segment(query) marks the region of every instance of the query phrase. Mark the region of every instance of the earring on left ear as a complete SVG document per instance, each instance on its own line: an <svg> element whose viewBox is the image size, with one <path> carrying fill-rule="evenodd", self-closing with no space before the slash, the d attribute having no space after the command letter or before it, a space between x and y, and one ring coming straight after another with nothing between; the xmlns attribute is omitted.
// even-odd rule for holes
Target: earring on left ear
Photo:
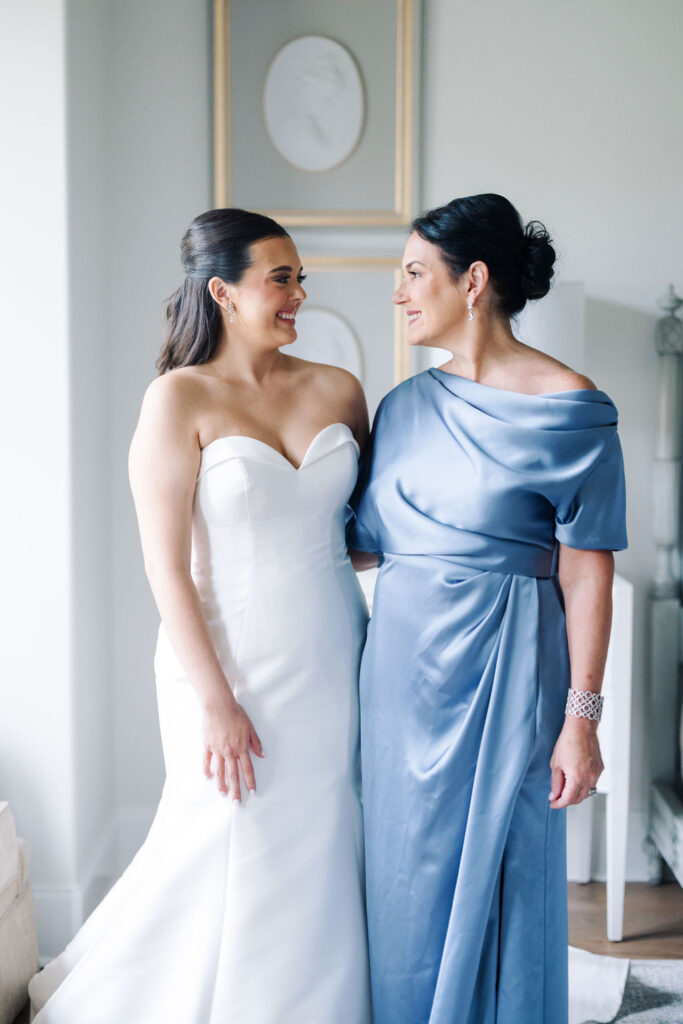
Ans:
<svg viewBox="0 0 683 1024"><path fill-rule="evenodd" d="M473 313L473 303L471 299L472 298L468 298L467 306L468 310L468 315L467 319L471 322L474 318Z"/></svg>
<svg viewBox="0 0 683 1024"><path fill-rule="evenodd" d="M233 324L234 320L234 306L231 299L229 299L228 304L227 310L228 316L228 321Z"/></svg>

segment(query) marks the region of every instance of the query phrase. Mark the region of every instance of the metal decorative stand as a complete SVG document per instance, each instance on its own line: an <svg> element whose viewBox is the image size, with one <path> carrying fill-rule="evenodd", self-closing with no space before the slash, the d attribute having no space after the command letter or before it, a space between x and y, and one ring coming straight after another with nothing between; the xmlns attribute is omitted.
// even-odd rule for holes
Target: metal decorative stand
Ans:
<svg viewBox="0 0 683 1024"><path fill-rule="evenodd" d="M683 303L671 285L667 295L659 304L667 314L657 322L655 340L660 360L658 426L653 485L653 526L657 557L655 576L650 600L651 754L652 783L650 795L650 825L651 881L659 881L664 858L679 882L683 885L683 805L677 785L678 766L679 676L681 641L681 624L679 528L681 473L681 440L683 417L681 381L683 346L683 323L676 313Z"/></svg>

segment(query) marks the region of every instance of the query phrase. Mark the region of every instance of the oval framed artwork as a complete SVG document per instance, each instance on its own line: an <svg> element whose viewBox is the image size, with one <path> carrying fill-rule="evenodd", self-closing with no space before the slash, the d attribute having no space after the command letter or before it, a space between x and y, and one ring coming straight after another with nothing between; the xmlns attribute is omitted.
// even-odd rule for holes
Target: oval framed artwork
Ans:
<svg viewBox="0 0 683 1024"><path fill-rule="evenodd" d="M287 43L278 51L267 72L263 94L263 115L268 134L275 149L289 163L300 170L313 173L325 172L341 165L351 156L360 142L365 122L365 97L360 70L350 51L335 40L324 36L308 35L299 37Z"/></svg>

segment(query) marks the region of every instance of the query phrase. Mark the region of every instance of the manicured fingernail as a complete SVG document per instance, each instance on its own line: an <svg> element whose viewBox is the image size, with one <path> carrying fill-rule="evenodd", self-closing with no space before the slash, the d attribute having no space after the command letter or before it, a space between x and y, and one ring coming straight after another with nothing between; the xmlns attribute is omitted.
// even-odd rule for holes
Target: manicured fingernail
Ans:
<svg viewBox="0 0 683 1024"><path fill-rule="evenodd" d="M249 792L252 796L255 796L256 794L256 790L255 788L251 788L250 787Z"/></svg>
<svg viewBox="0 0 683 1024"><path fill-rule="evenodd" d="M241 803L240 799L236 797L234 797L233 800L233 804L239 806Z"/></svg>

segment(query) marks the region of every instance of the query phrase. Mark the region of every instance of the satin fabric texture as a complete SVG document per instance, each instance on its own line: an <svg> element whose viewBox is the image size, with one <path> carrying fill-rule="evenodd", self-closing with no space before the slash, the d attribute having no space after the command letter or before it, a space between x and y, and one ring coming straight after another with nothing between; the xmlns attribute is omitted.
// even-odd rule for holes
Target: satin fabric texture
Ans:
<svg viewBox="0 0 683 1024"><path fill-rule="evenodd" d="M379 554L381 559L360 679L362 774L373 1024L567 1024L567 937L565 812L549 810L551 753L562 725L570 677L563 598L556 575L558 542L580 549L620 549L626 545L623 466L614 405L605 393L590 389L534 396L502 391L433 368L402 383L381 402L352 503L355 514L349 525L349 546Z"/></svg>
<svg viewBox="0 0 683 1024"><path fill-rule="evenodd" d="M31 996L39 1024L371 1024L363 885L363 850L359 782L357 678L368 612L344 540L345 508L357 475L357 445L347 425L335 422L315 436L298 470L270 446L249 437L220 437L203 450L194 503L192 573L221 665L261 738L266 758L253 757L258 791L237 805L202 774L202 713L194 691L161 628L155 661L159 712L167 776L159 808L147 840L130 866L61 956L31 981Z"/></svg>

